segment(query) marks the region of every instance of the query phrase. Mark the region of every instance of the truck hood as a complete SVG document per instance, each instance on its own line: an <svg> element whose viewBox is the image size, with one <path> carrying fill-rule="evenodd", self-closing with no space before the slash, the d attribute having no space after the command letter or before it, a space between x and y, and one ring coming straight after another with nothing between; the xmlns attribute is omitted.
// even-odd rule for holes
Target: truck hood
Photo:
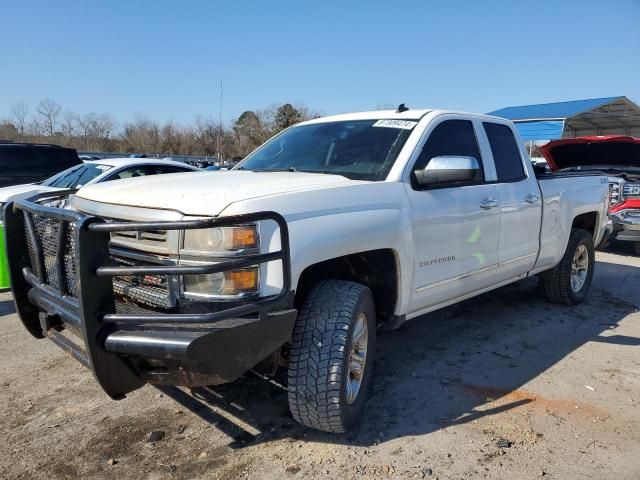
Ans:
<svg viewBox="0 0 640 480"><path fill-rule="evenodd" d="M552 171L560 170L573 167L619 167L640 168L640 138L625 136L587 136L575 138L552 141L540 148Z"/></svg>
<svg viewBox="0 0 640 480"><path fill-rule="evenodd" d="M127 206L178 211L187 215L217 215L234 202L295 191L317 189L363 182L353 181L341 176L298 172L257 172L234 170L228 171L184 173L170 174L127 179L87 186L78 191L77 197L96 202Z"/></svg>
<svg viewBox="0 0 640 480"><path fill-rule="evenodd" d="M0 188L0 203L5 203L9 200L15 200L28 197L36 194L42 192L60 190L56 188L35 184L24 184L22 185L17 185L8 187Z"/></svg>

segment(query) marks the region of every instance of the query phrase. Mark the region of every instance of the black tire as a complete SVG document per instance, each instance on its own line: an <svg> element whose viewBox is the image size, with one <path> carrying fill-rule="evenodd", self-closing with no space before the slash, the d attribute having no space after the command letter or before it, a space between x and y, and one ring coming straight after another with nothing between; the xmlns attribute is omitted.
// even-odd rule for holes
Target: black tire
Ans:
<svg viewBox="0 0 640 480"><path fill-rule="evenodd" d="M373 368L376 325L375 307L371 291L365 286L354 282L337 280L321 281L310 291L299 313L294 329L289 359L288 382L288 401L294 419L305 426L331 433L344 433L360 418L363 412ZM349 364L353 335L357 320L362 312L366 316L367 336L367 348L359 391L350 404L347 399L346 383L350 378Z"/></svg>
<svg viewBox="0 0 640 480"><path fill-rule="evenodd" d="M571 233L565 253L558 265L552 269L544 272L540 276L540 286L546 298L551 302L569 306L575 305L581 303L586 297L591 286L595 262L595 251L591 234L584 230L580 229L574 229ZM585 280L581 287L576 292L571 284L572 264L576 251L582 246L586 247L588 255L588 267Z"/></svg>
<svg viewBox="0 0 640 480"><path fill-rule="evenodd" d="M634 250L636 255L640 256L640 242L635 242L634 245Z"/></svg>

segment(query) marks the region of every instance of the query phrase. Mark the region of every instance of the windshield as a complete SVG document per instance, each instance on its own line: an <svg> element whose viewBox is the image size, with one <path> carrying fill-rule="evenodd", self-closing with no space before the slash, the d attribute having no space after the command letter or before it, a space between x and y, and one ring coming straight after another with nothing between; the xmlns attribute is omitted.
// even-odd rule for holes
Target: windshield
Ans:
<svg viewBox="0 0 640 480"><path fill-rule="evenodd" d="M85 185L92 180L103 173L111 169L112 167L106 165L88 163L82 164L63 171L52 177L44 181L42 185L59 188L79 188Z"/></svg>
<svg viewBox="0 0 640 480"><path fill-rule="evenodd" d="M384 180L399 153L417 122L401 120L357 120L305 125L291 128L270 140L239 164L235 169L258 171L278 171L287 170L341 175L351 179L377 181Z"/></svg>

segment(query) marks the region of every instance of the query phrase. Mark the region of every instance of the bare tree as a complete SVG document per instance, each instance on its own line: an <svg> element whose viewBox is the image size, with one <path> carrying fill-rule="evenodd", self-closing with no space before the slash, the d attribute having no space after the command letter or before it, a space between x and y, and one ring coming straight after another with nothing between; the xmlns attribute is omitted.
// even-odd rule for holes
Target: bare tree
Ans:
<svg viewBox="0 0 640 480"><path fill-rule="evenodd" d="M205 118L201 116L197 116L195 120L195 141L200 146L201 152L207 155L214 155L217 150L217 142L219 126L212 118Z"/></svg>
<svg viewBox="0 0 640 480"><path fill-rule="evenodd" d="M116 120L109 114L100 114L96 116L93 128L93 134L97 142L98 149L108 149L114 129L116 128Z"/></svg>
<svg viewBox="0 0 640 480"><path fill-rule="evenodd" d="M60 115L61 109L60 105L53 100L48 98L44 98L39 103L36 109L36 111L39 117L38 122L40 128L45 135L54 136L58 124L58 119Z"/></svg>
<svg viewBox="0 0 640 480"><path fill-rule="evenodd" d="M76 125L77 121L77 115L71 111L67 110L64 114L61 124L61 130L65 141L68 145L72 144L74 139L77 135Z"/></svg>
<svg viewBox="0 0 640 480"><path fill-rule="evenodd" d="M163 126L160 131L161 139L161 149L163 154L173 155L180 153L183 143L183 130L171 121Z"/></svg>
<svg viewBox="0 0 640 480"><path fill-rule="evenodd" d="M90 139L94 136L94 132L96 129L96 124L98 115L94 113L88 113L81 116L76 116L76 134L82 139L83 143L83 149L88 151Z"/></svg>
<svg viewBox="0 0 640 480"><path fill-rule="evenodd" d="M297 122L317 117L317 113L302 104L273 105L261 110L244 111L232 125L225 125L210 116L197 116L190 125L185 126L169 121L162 125L142 115L138 115L133 121L119 125L111 114L92 112L80 115L68 110L63 113L60 105L47 97L38 103L35 114L30 116L28 105L24 102L15 103L11 110L12 119L0 123L0 134L6 139L26 139L38 142L48 142L55 136L55 142L71 147L89 151L118 152L134 152L164 155L198 155L217 156L223 159L242 158L282 129Z"/></svg>
<svg viewBox="0 0 640 480"><path fill-rule="evenodd" d="M142 115L138 115L134 122L125 124L123 139L126 144L129 151L135 151L145 153L154 153L159 152L160 146L160 130L157 123Z"/></svg>
<svg viewBox="0 0 640 480"><path fill-rule="evenodd" d="M0 123L0 140L7 140L14 141L18 139L19 135L19 130L13 123L8 120L2 120Z"/></svg>
<svg viewBox="0 0 640 480"><path fill-rule="evenodd" d="M24 138L27 129L29 112L29 108L27 102L21 101L16 103L11 106L11 116L13 123L17 129L20 136Z"/></svg>

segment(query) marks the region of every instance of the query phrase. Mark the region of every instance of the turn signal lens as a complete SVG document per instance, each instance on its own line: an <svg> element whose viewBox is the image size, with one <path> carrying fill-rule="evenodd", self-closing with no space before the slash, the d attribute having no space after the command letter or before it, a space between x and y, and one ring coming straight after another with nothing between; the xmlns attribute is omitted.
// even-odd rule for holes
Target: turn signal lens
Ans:
<svg viewBox="0 0 640 480"><path fill-rule="evenodd" d="M236 270L224 272L225 277L224 292L226 294L235 294L245 292L256 291L258 282L258 268L251 268L253 269Z"/></svg>
<svg viewBox="0 0 640 480"><path fill-rule="evenodd" d="M244 226L242 227L236 227L232 229L232 236L231 249L235 250L243 248L257 248L257 238L255 226Z"/></svg>

